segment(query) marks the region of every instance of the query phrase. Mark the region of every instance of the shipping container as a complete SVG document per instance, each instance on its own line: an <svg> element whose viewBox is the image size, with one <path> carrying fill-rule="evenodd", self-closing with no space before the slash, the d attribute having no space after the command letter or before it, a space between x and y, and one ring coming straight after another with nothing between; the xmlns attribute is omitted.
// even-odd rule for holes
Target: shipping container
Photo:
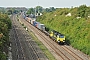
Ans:
<svg viewBox="0 0 90 60"><path fill-rule="evenodd" d="M41 23L37 22L36 22L37 23L36 26L39 30L39 24Z"/></svg>
<svg viewBox="0 0 90 60"><path fill-rule="evenodd" d="M25 19L26 17L23 13L22 17Z"/></svg>
<svg viewBox="0 0 90 60"><path fill-rule="evenodd" d="M35 20L31 20L31 21L32 26Z"/></svg>
<svg viewBox="0 0 90 60"><path fill-rule="evenodd" d="M25 17L25 20L29 19L27 18L29 17Z"/></svg>
<svg viewBox="0 0 90 60"><path fill-rule="evenodd" d="M27 21L30 23L31 18L27 17Z"/></svg>
<svg viewBox="0 0 90 60"><path fill-rule="evenodd" d="M39 29L43 31L45 31L45 27L44 24L39 24Z"/></svg>
<svg viewBox="0 0 90 60"><path fill-rule="evenodd" d="M33 23L33 27L34 25L36 28L37 22L35 20Z"/></svg>

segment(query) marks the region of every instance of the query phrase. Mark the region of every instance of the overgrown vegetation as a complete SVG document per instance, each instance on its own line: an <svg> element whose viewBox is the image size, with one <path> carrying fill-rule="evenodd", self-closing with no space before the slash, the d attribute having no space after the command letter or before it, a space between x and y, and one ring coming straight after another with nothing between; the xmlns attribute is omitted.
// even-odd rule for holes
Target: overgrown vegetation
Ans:
<svg viewBox="0 0 90 60"><path fill-rule="evenodd" d="M9 30L11 27L11 21L8 16L8 15L0 13L0 60L6 60L7 58L6 59L7 56L9 43Z"/></svg>
<svg viewBox="0 0 90 60"><path fill-rule="evenodd" d="M38 21L45 24L46 26L47 27L51 29L53 29L59 32L64 34L66 37L66 39L67 43L68 43L75 48L76 48L90 56L90 7L88 7L85 5L80 5L82 6L71 8L57 8L56 11L51 12L47 13L45 12L43 15L38 17L37 20Z"/></svg>

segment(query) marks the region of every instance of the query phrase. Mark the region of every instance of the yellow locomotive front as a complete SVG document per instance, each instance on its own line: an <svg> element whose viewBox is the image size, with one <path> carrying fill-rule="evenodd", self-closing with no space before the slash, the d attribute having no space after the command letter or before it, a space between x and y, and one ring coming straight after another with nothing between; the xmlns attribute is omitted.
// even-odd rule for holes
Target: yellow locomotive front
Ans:
<svg viewBox="0 0 90 60"><path fill-rule="evenodd" d="M60 44L64 44L65 42L65 36L61 34L58 34L57 37L57 42Z"/></svg>
<svg viewBox="0 0 90 60"><path fill-rule="evenodd" d="M56 42L60 44L64 44L65 42L65 36L62 34L54 30L50 32L50 37L56 41Z"/></svg>

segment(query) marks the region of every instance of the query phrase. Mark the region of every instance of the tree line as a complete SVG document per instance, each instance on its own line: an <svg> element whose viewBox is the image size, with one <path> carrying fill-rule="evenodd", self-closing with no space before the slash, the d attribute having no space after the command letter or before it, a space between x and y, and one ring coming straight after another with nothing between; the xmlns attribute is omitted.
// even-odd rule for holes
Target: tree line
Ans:
<svg viewBox="0 0 90 60"><path fill-rule="evenodd" d="M4 14L0 13L0 60L6 60L7 58L8 50L9 42L10 44L9 37L9 31L11 28L11 21L7 14Z"/></svg>
<svg viewBox="0 0 90 60"><path fill-rule="evenodd" d="M57 10L53 7L48 8L44 8L41 6L37 6L34 8L29 8L27 12L27 14L31 14L40 13L47 12L51 12Z"/></svg>

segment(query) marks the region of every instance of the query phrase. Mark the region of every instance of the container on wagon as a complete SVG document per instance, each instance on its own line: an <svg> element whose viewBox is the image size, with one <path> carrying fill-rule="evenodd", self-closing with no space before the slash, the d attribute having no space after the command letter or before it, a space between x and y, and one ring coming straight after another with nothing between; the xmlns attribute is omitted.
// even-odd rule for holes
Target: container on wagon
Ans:
<svg viewBox="0 0 90 60"><path fill-rule="evenodd" d="M26 17L27 16L23 16L24 20Z"/></svg>
<svg viewBox="0 0 90 60"><path fill-rule="evenodd" d="M45 31L45 27L44 24L39 24L39 29Z"/></svg>
<svg viewBox="0 0 90 60"><path fill-rule="evenodd" d="M32 19L31 22L32 26L35 20Z"/></svg>
<svg viewBox="0 0 90 60"><path fill-rule="evenodd" d="M37 22L35 20L33 23L33 27L34 25L36 28Z"/></svg>
<svg viewBox="0 0 90 60"><path fill-rule="evenodd" d="M37 23L36 26L39 30L39 26L40 22L35 22Z"/></svg>
<svg viewBox="0 0 90 60"><path fill-rule="evenodd" d="M21 16L25 19L27 17L24 15Z"/></svg>
<svg viewBox="0 0 90 60"><path fill-rule="evenodd" d="M27 18L29 17L25 17L25 20L29 19Z"/></svg>
<svg viewBox="0 0 90 60"><path fill-rule="evenodd" d="M30 22L31 18L28 17L27 20L30 24Z"/></svg>

